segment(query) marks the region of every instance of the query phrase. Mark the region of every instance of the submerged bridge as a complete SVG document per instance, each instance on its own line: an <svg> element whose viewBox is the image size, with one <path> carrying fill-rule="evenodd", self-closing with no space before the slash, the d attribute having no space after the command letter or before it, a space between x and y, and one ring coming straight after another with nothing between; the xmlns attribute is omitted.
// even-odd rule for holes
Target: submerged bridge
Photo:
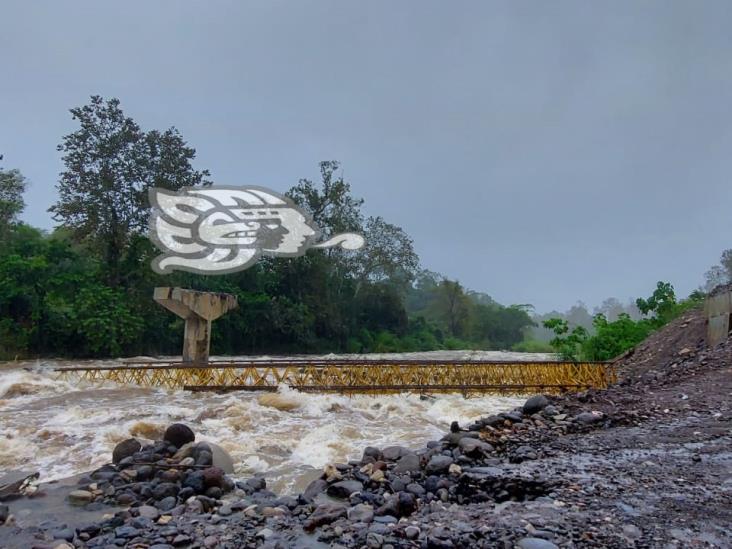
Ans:
<svg viewBox="0 0 732 549"><path fill-rule="evenodd" d="M314 360L299 358L283 360L261 360L211 361L201 365L175 361L127 362L111 366L85 366L57 368L58 377L68 381L101 384L108 382L149 387L198 391L276 391L281 384L305 392L334 392L346 394L435 393L461 393L467 396L486 393L521 394L540 392L555 394L592 388L604 388L615 381L616 375L612 364L603 362L536 361L532 362L502 361L404 360L350 359Z"/></svg>

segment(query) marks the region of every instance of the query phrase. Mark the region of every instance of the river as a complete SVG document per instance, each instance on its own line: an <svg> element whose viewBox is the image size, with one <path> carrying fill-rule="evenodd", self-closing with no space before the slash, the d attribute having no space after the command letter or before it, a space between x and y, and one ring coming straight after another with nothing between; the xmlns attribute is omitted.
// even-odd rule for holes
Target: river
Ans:
<svg viewBox="0 0 732 549"><path fill-rule="evenodd" d="M39 471L41 481L60 479L93 469L111 460L111 452L117 442L133 436L143 440L160 438L166 426L173 422L185 422L195 431L198 440L217 442L230 453L235 463L236 476L246 477L258 473L264 474L270 488L280 493L298 492L326 464L359 457L366 445L384 446L396 444L417 447L442 435L454 419L463 424L482 416L510 409L522 403L521 397L489 396L466 399L456 394L422 398L418 395L360 396L349 397L332 394L305 394L283 387L276 393L194 393L108 384L102 387L71 384L56 380L52 370L56 367L95 364L89 361L40 360L3 364L0 368L0 477L10 470ZM524 353L445 351L419 354L381 355L385 358L419 358L491 360L543 360L551 356ZM116 361L102 361L98 364L111 365Z"/></svg>

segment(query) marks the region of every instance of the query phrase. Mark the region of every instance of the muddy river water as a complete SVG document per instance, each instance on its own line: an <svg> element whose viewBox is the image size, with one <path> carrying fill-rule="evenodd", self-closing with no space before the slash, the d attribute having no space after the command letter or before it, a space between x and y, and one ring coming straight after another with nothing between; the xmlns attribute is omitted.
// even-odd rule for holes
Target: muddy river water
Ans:
<svg viewBox="0 0 732 549"><path fill-rule="evenodd" d="M55 379L53 368L91 362L41 360L6 364L0 367L0 477L9 470L39 471L41 481L59 479L90 470L109 461L115 444L132 436L142 439L158 439L170 422L183 422L191 426L199 440L215 441L230 453L235 463L237 477L263 473L271 488L281 493L299 491L325 464L359 457L366 445L384 446L394 444L416 447L443 434L453 420L465 423L481 416L510 409L522 402L521 397L489 396L466 399L456 394L425 398L418 395L361 396L349 397L331 394L305 394L283 387L276 393L237 393L219 394L151 389L110 384L102 387L66 383ZM403 355L382 355L391 358L440 358L502 360L542 359L546 356L490 352L440 352Z"/></svg>

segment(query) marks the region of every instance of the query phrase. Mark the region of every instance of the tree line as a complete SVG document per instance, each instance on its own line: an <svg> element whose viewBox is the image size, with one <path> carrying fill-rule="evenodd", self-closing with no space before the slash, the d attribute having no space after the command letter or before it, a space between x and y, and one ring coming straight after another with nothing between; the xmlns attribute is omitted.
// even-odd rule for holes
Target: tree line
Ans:
<svg viewBox="0 0 732 549"><path fill-rule="evenodd" d="M205 276L182 272L161 276L149 269L151 259L159 253L147 238L148 188L157 187L171 190L211 184L209 171L194 168L196 153L176 128L145 131L123 111L119 100L93 96L89 103L70 111L79 128L62 138L58 147L64 166L57 183L58 201L49 209L58 226L49 233L19 221L27 181L18 170L0 168L0 358L40 356L90 357L179 354L182 340L182 321L151 301L154 286L176 286L235 294L240 306L217 321L212 338L212 352L219 354L345 352L398 352L457 348L508 349L522 344L527 329L533 325L528 306L503 306L485 295L464 289L458 282L422 269L411 238L398 226L378 216L366 216L335 161L320 162L320 181L302 179L285 193L311 215L326 237L341 232L359 232L365 236L366 246L357 252L338 249L314 250L302 257L287 259L264 258L248 270L222 276Z"/></svg>

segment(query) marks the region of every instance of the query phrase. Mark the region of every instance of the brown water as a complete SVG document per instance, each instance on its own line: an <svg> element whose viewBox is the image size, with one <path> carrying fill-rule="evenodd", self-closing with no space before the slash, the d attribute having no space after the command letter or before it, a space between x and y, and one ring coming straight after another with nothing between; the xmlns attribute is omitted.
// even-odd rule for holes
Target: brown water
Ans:
<svg viewBox="0 0 732 549"><path fill-rule="evenodd" d="M232 454L239 477L263 472L274 491L286 492L299 491L314 473L328 463L345 461L360 456L366 445L384 446L394 444L417 447L442 435L453 420L465 423L484 415L510 409L523 399L493 396L465 399L458 395L443 395L423 400L417 395L364 396L349 397L324 394L304 394L282 387L278 393L253 394L249 393L212 394L112 385L101 387L68 384L54 379L52 367L74 365L74 361L41 361L6 365L0 369L0 473L16 469L40 471L42 481L65 478L97 467L109 461L114 444L131 436L146 439L160 438L166 426L172 422L185 422L197 433L197 439L217 442ZM482 353L469 358L518 360L546 358L513 353ZM448 358L443 354L429 354L429 358Z"/></svg>

